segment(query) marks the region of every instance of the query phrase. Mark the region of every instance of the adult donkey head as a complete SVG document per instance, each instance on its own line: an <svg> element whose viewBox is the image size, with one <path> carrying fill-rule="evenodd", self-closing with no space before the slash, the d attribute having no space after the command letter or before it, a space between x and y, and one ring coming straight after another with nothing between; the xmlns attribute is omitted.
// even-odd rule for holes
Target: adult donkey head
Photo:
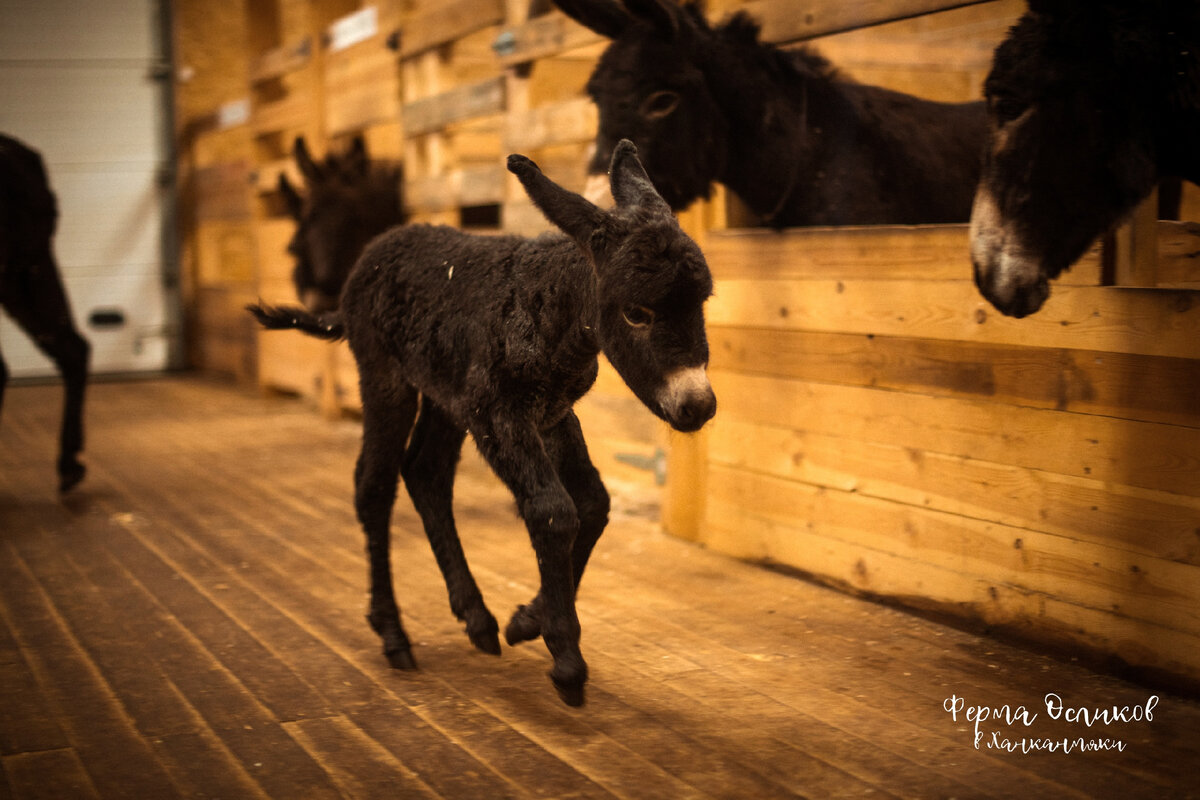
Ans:
<svg viewBox="0 0 1200 800"><path fill-rule="evenodd" d="M328 154L321 164L312 158L302 136L295 140L293 155L305 181L307 191L302 195L282 173L279 179L279 189L289 213L297 223L296 231L288 246L288 251L296 260L293 279L298 295L307 308L317 313L334 309L347 276L366 244L376 235L404 220L401 191L402 169L392 162L371 162L362 137L356 137L348 151L342 155Z"/></svg>

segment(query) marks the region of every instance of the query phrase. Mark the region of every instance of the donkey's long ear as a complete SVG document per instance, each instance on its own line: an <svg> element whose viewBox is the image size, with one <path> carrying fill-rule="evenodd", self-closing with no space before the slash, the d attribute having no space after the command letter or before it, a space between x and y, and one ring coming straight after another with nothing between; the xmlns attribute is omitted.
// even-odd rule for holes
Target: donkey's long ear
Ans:
<svg viewBox="0 0 1200 800"><path fill-rule="evenodd" d="M321 180L323 176L322 168L316 164L309 153L307 145L303 136L296 136L293 147L293 153L295 160L303 175L310 184Z"/></svg>
<svg viewBox="0 0 1200 800"><path fill-rule="evenodd" d="M303 210L303 201L297 190L292 186L285 173L280 172L278 182L278 189L284 200L287 211L295 220L299 221Z"/></svg>
<svg viewBox="0 0 1200 800"><path fill-rule="evenodd" d="M615 0L555 0L555 4L568 16L593 31L611 39L617 39L626 29L633 20L623 6Z"/></svg>
<svg viewBox="0 0 1200 800"><path fill-rule="evenodd" d="M342 171L348 175L361 176L367 173L369 166L369 159L365 141L363 136L360 134L355 136L348 151L344 157Z"/></svg>
<svg viewBox="0 0 1200 800"><path fill-rule="evenodd" d="M638 158L636 146L629 139L622 139L614 150L610 168L610 180L612 192L618 207L639 207L671 213L669 206L657 192Z"/></svg>
<svg viewBox="0 0 1200 800"><path fill-rule="evenodd" d="M686 22L682 8L673 0L625 0L625 5L633 15L646 19L652 22L660 33L668 39L673 38L683 30Z"/></svg>
<svg viewBox="0 0 1200 800"><path fill-rule="evenodd" d="M529 196L550 222L557 226L586 248L592 234L604 219L605 212L578 194L568 191L547 178L533 161L522 155L514 154L508 157L507 166L520 180Z"/></svg>

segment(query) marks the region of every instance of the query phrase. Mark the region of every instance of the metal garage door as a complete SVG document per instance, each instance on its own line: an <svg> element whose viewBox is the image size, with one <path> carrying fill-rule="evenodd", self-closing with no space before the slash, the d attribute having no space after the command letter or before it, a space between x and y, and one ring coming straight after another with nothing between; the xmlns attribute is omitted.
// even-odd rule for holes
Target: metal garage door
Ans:
<svg viewBox="0 0 1200 800"><path fill-rule="evenodd" d="M60 224L55 246L79 329L91 343L93 372L147 371L166 368L176 350L178 308L164 266L165 223L169 221L170 195L162 176L168 175L166 109L159 0L0 0L0 128L42 152L60 205ZM0 319L0 350L15 376L53 374L53 366L7 318Z"/></svg>

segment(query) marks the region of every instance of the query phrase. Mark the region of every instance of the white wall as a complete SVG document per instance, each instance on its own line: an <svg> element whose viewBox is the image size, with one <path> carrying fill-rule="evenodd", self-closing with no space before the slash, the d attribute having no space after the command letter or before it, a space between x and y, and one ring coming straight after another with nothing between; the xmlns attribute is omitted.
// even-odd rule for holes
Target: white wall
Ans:
<svg viewBox="0 0 1200 800"><path fill-rule="evenodd" d="M55 247L79 329L92 345L93 372L153 371L167 367L170 336L178 336L172 292L165 286L162 243L167 194L158 181L167 159L164 88L154 76L162 61L157 0L0 0L0 129L43 153L59 203L61 217ZM0 319L0 349L14 376L51 374L54 368L8 318ZM94 328L87 321L96 309L120 309L127 321L119 328Z"/></svg>

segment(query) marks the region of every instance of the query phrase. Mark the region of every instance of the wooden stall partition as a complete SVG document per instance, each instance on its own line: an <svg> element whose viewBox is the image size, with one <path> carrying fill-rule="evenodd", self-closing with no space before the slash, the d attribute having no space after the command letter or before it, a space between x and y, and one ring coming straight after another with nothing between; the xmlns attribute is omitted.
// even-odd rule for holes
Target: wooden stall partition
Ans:
<svg viewBox="0 0 1200 800"><path fill-rule="evenodd" d="M700 541L740 556L783 564L847 588L984 621L1016 632L1111 654L1131 664L1200 678L1200 624L1193 595L1200 568L1200 293L1098 286L1101 256L1095 252L1056 285L1043 311L1020 321L1000 316L979 296L964 268L965 227L710 233L708 256L719 282L710 313L712 375L721 410L710 431L706 481L708 497ZM1192 230L1171 228L1157 242L1164 253L1192 253L1200 241Z"/></svg>
<svg viewBox="0 0 1200 800"><path fill-rule="evenodd" d="M250 381L254 377L256 337L240 307L254 297L254 246L250 179L254 169L246 90L248 26L240 4L215 8L205 3L182 0L173 4L172 33L176 75L174 86L175 129L179 194L178 223L188 365L208 371Z"/></svg>
<svg viewBox="0 0 1200 800"><path fill-rule="evenodd" d="M251 33L250 47L251 63L247 78L250 101L250 125L253 132L255 201L255 253L257 261L257 297L270 304L294 303L298 300L291 282L292 260L285 250L291 228L276 192L281 173L300 187L304 182L289 158L293 140L300 135L319 153L324 144L320 129L317 51L319 33L311 4L302 0L256 0L246 5ZM312 360L321 349L297 336L284 336L258 331L257 380L262 387L318 398L322 389L322 368Z"/></svg>
<svg viewBox="0 0 1200 800"><path fill-rule="evenodd" d="M1096 246L1056 282L1043 310L1021 321L1001 316L972 285L966 225L788 230L723 230L692 223L718 282L707 313L718 414L702 437L672 437L663 520L669 531L739 557L779 565L858 593L978 623L1067 650L1194 682L1200 675L1200 623L1195 596L1200 569L1200 285L1194 262L1200 240L1194 223L1155 221L1151 200L1117 234ZM854 77L946 101L977 98L989 52L1024 6L1006 0L824 37L813 44ZM760 4L767 37L780 42L900 16L906 4L818 4L770 0ZM953 4L911 3L913 13Z"/></svg>
<svg viewBox="0 0 1200 800"><path fill-rule="evenodd" d="M355 137L362 136L371 160L403 162L404 146L400 107L402 99L399 49L411 12L410 4L401 0L367 2L329 23L322 34L322 70L323 126L327 147L341 152L349 148ZM323 362L325 391L321 394L322 410L328 417L360 408L357 367L346 343L326 345Z"/></svg>
<svg viewBox="0 0 1200 800"><path fill-rule="evenodd" d="M496 65L489 46L504 15L501 0L458 0L450 4L427 2L418 4L400 32L398 50L401 62L405 176L405 202L414 222L439 223L486 230L498 230L504 178L500 133L506 101L505 82Z"/></svg>
<svg viewBox="0 0 1200 800"><path fill-rule="evenodd" d="M378 5L360 9L358 0L268 0L249 4L254 55L250 71L251 125L254 133L256 202L255 214L258 266L258 297L269 303L297 303L298 299L291 276L295 264L286 247L295 228L277 191L281 174L302 190L304 181L291 157L295 140L301 135L317 158L333 145L333 134L342 132L351 122L373 113L354 79L376 79L387 72L368 45L373 43L384 52L384 63L391 59L383 45L384 35L364 36L365 19L375 28L394 22ZM259 331L258 382L266 388L299 394L317 401L325 413L335 413L338 406L338 348L298 336L283 336ZM326 116L327 94L333 101L331 118ZM397 94L393 79L391 97L393 114Z"/></svg>

